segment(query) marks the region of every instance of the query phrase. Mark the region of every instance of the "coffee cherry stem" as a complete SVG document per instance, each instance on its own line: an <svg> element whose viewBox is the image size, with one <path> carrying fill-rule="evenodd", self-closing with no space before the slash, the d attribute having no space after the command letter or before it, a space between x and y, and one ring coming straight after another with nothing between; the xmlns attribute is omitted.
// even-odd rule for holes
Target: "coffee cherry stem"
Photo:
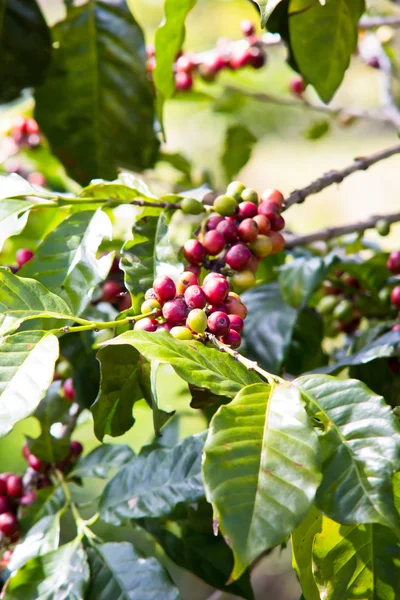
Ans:
<svg viewBox="0 0 400 600"><path fill-rule="evenodd" d="M260 367L257 362L248 359L238 352L230 347L224 344L217 339L215 335L209 333L205 333L206 338L219 350L226 353L230 355L238 362L242 364L250 371L254 371L256 372L267 381L269 385L273 386L277 383L285 383L284 379L283 379L276 375L271 374Z"/></svg>
<svg viewBox="0 0 400 600"><path fill-rule="evenodd" d="M65 326L59 329L52 330L51 333L59 333L64 334L69 333L73 333L85 331L93 331L97 332L106 329L114 328L121 325L126 325L140 320L144 318L158 315L158 310L154 309L153 311L142 314L127 317L124 319L107 322L90 322L86 325L79 326L77 327Z"/></svg>

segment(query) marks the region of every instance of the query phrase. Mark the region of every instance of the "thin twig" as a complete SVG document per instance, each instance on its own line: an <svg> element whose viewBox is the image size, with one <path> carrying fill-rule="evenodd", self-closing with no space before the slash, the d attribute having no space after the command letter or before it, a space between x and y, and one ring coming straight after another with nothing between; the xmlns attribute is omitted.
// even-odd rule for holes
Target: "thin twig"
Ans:
<svg viewBox="0 0 400 600"><path fill-rule="evenodd" d="M377 16L373 17L367 16L363 16L360 20L357 27L361 30L366 30L378 28L382 26L400 27L400 15L392 15L388 16Z"/></svg>
<svg viewBox="0 0 400 600"><path fill-rule="evenodd" d="M347 177L353 173L360 170L366 170L371 166L387 158L400 153L400 144L396 145L368 156L355 158L353 163L341 170L333 170L328 172L303 188L293 191L285 200L284 210L295 204L301 203L309 196L318 193L324 189L335 183L339 184Z"/></svg>
<svg viewBox="0 0 400 600"><path fill-rule="evenodd" d="M386 221L390 224L400 222L400 212L383 215L374 215L363 221L341 226L325 228L310 234L295 236L287 236L285 246L286 249L290 249L296 246L302 246L310 244L314 242L323 241L325 242L351 233L363 232L368 229L372 229L376 227L377 222L384 219Z"/></svg>

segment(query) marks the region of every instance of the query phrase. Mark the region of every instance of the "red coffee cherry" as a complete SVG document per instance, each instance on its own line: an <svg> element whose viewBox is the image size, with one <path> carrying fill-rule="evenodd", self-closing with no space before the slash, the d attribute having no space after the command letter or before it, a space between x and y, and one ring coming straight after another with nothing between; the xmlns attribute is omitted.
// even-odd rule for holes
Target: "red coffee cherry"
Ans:
<svg viewBox="0 0 400 600"><path fill-rule="evenodd" d="M19 500L20 505L27 506L34 503L36 501L37 497L37 495L35 491L31 491L33 492L29 492L20 498L20 502Z"/></svg>
<svg viewBox="0 0 400 600"><path fill-rule="evenodd" d="M240 334L236 331L232 329L230 329L230 330L226 335L221 338L222 343L223 343L229 346L233 349L237 349L241 344L241 338Z"/></svg>
<svg viewBox="0 0 400 600"><path fill-rule="evenodd" d="M262 49L257 47L253 47L249 49L248 55L247 64L255 69L259 69L263 67L266 63L266 55Z"/></svg>
<svg viewBox="0 0 400 600"><path fill-rule="evenodd" d="M176 70L180 72L191 73L195 67L195 64L190 56L186 55L181 55L177 60L175 64L175 66Z"/></svg>
<svg viewBox="0 0 400 600"><path fill-rule="evenodd" d="M253 23L249 20L245 19L246 20L242 20L240 24L240 28L243 34L247 37L253 35L255 32L255 28Z"/></svg>
<svg viewBox="0 0 400 600"><path fill-rule="evenodd" d="M239 236L242 242L250 242L254 241L257 237L258 233L258 226L256 222L251 218L242 221L239 226Z"/></svg>
<svg viewBox="0 0 400 600"><path fill-rule="evenodd" d="M70 451L69 456L71 459L75 459L79 457L81 455L83 451L83 447L81 443L79 441L73 440L70 444Z"/></svg>
<svg viewBox="0 0 400 600"><path fill-rule="evenodd" d="M218 311L226 313L227 312L226 309L225 304L221 304L219 305L210 305L207 309L207 313L210 314L211 314Z"/></svg>
<svg viewBox="0 0 400 600"><path fill-rule="evenodd" d="M191 264L192 265L187 265L185 268L185 272L189 272L193 273L197 277L199 277L201 272L201 268L199 265Z"/></svg>
<svg viewBox="0 0 400 600"><path fill-rule="evenodd" d="M30 454L28 458L28 463L31 468L35 471L40 472L44 472L47 466L47 463L43 462L38 458L32 454Z"/></svg>
<svg viewBox="0 0 400 600"><path fill-rule="evenodd" d="M218 225L226 220L225 219L225 218L221 216L213 216L208 219L206 223L206 227L207 231L213 230L217 229Z"/></svg>
<svg viewBox="0 0 400 600"><path fill-rule="evenodd" d="M183 251L185 258L190 262L195 264L199 264L203 262L205 255L205 251L203 245L197 240L191 239L184 243Z"/></svg>
<svg viewBox="0 0 400 600"><path fill-rule="evenodd" d="M182 298L176 298L176 299L166 302L162 309L163 316L169 324L174 325L179 325L184 322L188 314L188 308L185 302Z"/></svg>
<svg viewBox="0 0 400 600"><path fill-rule="evenodd" d="M11 473L5 472L7 473L1 473L0 476L0 481L7 482L8 478L13 474Z"/></svg>
<svg viewBox="0 0 400 600"><path fill-rule="evenodd" d="M205 250L206 254L213 256L218 255L222 251L225 246L225 239L223 235L216 230L206 232L204 236L203 242L203 246Z"/></svg>
<svg viewBox="0 0 400 600"><path fill-rule="evenodd" d="M123 293L119 298L117 302L118 312L122 312L131 308L132 305L132 301L131 297L129 293Z"/></svg>
<svg viewBox="0 0 400 600"><path fill-rule="evenodd" d="M273 202L277 204L282 207L284 203L284 196L279 190L271 188L267 188L261 195L261 200L265 202Z"/></svg>
<svg viewBox="0 0 400 600"><path fill-rule="evenodd" d="M187 289L191 286L196 285L198 285L198 280L197 276L193 273L191 272L185 271L180 277L178 282L176 286L176 290L178 295L183 295Z"/></svg>
<svg viewBox="0 0 400 600"><path fill-rule="evenodd" d="M62 390L63 392L64 397L72 403L75 399L76 394L72 378L67 378L64 382Z"/></svg>
<svg viewBox="0 0 400 600"><path fill-rule="evenodd" d="M230 329L232 329L240 333L242 332L244 326L244 322L242 318L239 316L235 314L228 315L228 316L230 323Z"/></svg>
<svg viewBox="0 0 400 600"><path fill-rule="evenodd" d="M0 497L0 514L7 513L5 512L10 512L12 509L12 505L10 500L6 496L2 495Z"/></svg>
<svg viewBox="0 0 400 600"><path fill-rule="evenodd" d="M235 242L238 238L238 228L235 222L230 221L224 218L216 227L216 231L220 233L224 238L227 243Z"/></svg>
<svg viewBox="0 0 400 600"><path fill-rule="evenodd" d="M229 331L230 327L230 321L228 315L224 312L216 311L209 316L207 322L207 327L209 331L213 334L217 336L222 336L226 335Z"/></svg>
<svg viewBox="0 0 400 600"><path fill-rule="evenodd" d="M119 260L120 260L118 256L117 256L115 257L114 257L112 265L110 271L110 273L120 273L121 271L119 264Z"/></svg>
<svg viewBox="0 0 400 600"><path fill-rule="evenodd" d="M387 262L387 268L394 274L400 274L400 251L395 251L391 253Z"/></svg>
<svg viewBox="0 0 400 600"><path fill-rule="evenodd" d="M166 331L170 332L173 326L167 323L163 323L163 324L158 325L156 331Z"/></svg>
<svg viewBox="0 0 400 600"><path fill-rule="evenodd" d="M397 324L393 326L391 330L394 331L400 331L400 324Z"/></svg>
<svg viewBox="0 0 400 600"><path fill-rule="evenodd" d="M240 271L245 269L251 257L251 252L247 246L243 244L239 243L231 247L226 254L225 259L226 262L232 269Z"/></svg>
<svg viewBox="0 0 400 600"><path fill-rule="evenodd" d="M394 287L391 293L391 304L397 307L400 307L400 286L395 286L397 287Z"/></svg>
<svg viewBox="0 0 400 600"><path fill-rule="evenodd" d="M6 481L0 480L0 497L2 496L6 496L7 494L7 486Z"/></svg>
<svg viewBox="0 0 400 600"><path fill-rule="evenodd" d="M229 292L230 287L228 281L223 278L216 277L203 282L203 290L206 296L209 303L213 305L219 305L223 303Z"/></svg>
<svg viewBox="0 0 400 600"><path fill-rule="evenodd" d="M229 61L229 65L231 69L236 70L244 67L248 65L250 61L251 57L251 49L248 47L242 47L240 48L236 48L232 54Z"/></svg>
<svg viewBox="0 0 400 600"><path fill-rule="evenodd" d="M266 217L271 221L271 220L281 213L281 209L280 205L275 202L267 201L269 202L262 201L258 206L258 214L264 215Z"/></svg>
<svg viewBox="0 0 400 600"><path fill-rule="evenodd" d="M4 552L1 559L1 562L8 564L11 559L13 552L11 549L8 549L4 551Z"/></svg>
<svg viewBox="0 0 400 600"><path fill-rule="evenodd" d="M23 267L23 265L30 261L34 256L34 254L32 250L28 249L19 249L16 253L16 261L18 265L19 268Z"/></svg>
<svg viewBox="0 0 400 600"><path fill-rule="evenodd" d="M254 221L257 223L258 229L259 234L266 235L271 228L271 224L268 218L263 215L259 214L254 217Z"/></svg>
<svg viewBox="0 0 400 600"><path fill-rule="evenodd" d="M153 288L157 298L165 302L166 301L171 300L175 298L176 292L176 287L174 281L170 277L166 276L160 276L155 279L153 283Z"/></svg>
<svg viewBox="0 0 400 600"><path fill-rule="evenodd" d="M274 231L281 231L285 226L285 221L283 217L279 214L270 218L271 229Z"/></svg>
<svg viewBox="0 0 400 600"><path fill-rule="evenodd" d="M285 240L283 236L278 232L273 231L269 231L268 234L268 238L271 240L272 244L272 250L271 255L275 254L283 250L285 245Z"/></svg>
<svg viewBox="0 0 400 600"><path fill-rule="evenodd" d="M6 483L8 496L15 498L20 498L23 494L23 485L22 478L17 475L11 475L8 479Z"/></svg>
<svg viewBox="0 0 400 600"><path fill-rule="evenodd" d="M158 321L149 317L144 317L146 318L140 319L141 320L135 322L134 326L134 330L137 331L141 330L143 331L152 332L156 331L158 325Z"/></svg>
<svg viewBox="0 0 400 600"><path fill-rule="evenodd" d="M111 304L115 304L118 301L119 297L125 290L124 286L120 283L112 280L109 280L104 283L102 290L102 300Z"/></svg>
<svg viewBox="0 0 400 600"><path fill-rule="evenodd" d="M252 202L247 201L239 203L238 207L238 211L237 215L239 220L242 220L255 217L257 214L258 210L258 206Z"/></svg>
<svg viewBox="0 0 400 600"><path fill-rule="evenodd" d="M294 77L289 83L289 88L292 93L297 96L301 96L304 92L305 91L305 87L304 80L300 77Z"/></svg>
<svg viewBox="0 0 400 600"><path fill-rule="evenodd" d="M202 288L198 285L193 285L186 290L184 295L184 299L189 309L201 309L205 307L207 302L207 298Z"/></svg>
<svg viewBox="0 0 400 600"><path fill-rule="evenodd" d="M203 286L209 281L213 279L217 278L225 280L225 278L221 273L215 272L209 272L211 273L207 274L203 281Z"/></svg>
<svg viewBox="0 0 400 600"><path fill-rule="evenodd" d="M181 91L187 91L191 89L193 85L193 79L190 73L180 71L175 74L175 84L176 90Z"/></svg>
<svg viewBox="0 0 400 600"><path fill-rule="evenodd" d="M14 535L19 529L19 523L16 516L10 512L7 512L0 515L0 532L4 534L6 537L10 537Z"/></svg>
<svg viewBox="0 0 400 600"><path fill-rule="evenodd" d="M241 301L239 295L233 292L230 292L224 304L225 304L226 311L228 315L233 314L240 316L243 319L245 319L247 315L247 308Z"/></svg>
<svg viewBox="0 0 400 600"><path fill-rule="evenodd" d="M200 66L200 74L205 80L210 81L214 78L217 73L226 67L226 62L224 58L221 54L217 53L212 54L208 55Z"/></svg>

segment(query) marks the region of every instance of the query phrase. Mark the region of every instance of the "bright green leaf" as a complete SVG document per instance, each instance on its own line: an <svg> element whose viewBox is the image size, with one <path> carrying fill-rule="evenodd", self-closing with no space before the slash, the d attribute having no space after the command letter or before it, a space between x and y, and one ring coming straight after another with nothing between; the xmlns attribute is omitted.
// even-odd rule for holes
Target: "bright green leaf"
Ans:
<svg viewBox="0 0 400 600"><path fill-rule="evenodd" d="M7 568L12 572L16 571L30 559L36 556L41 556L58 548L60 535L60 513L53 515L48 515L39 520L28 532L24 538L15 548L10 561Z"/></svg>
<svg viewBox="0 0 400 600"><path fill-rule="evenodd" d="M221 160L225 175L228 182L232 181L233 179L246 164L249 160L254 146L258 139L245 127L241 125L233 125L227 129L223 154Z"/></svg>
<svg viewBox="0 0 400 600"><path fill-rule="evenodd" d="M244 388L229 405L220 407L212 420L204 452L203 477L207 498L213 505L215 518L219 521L221 531L231 547L235 558L235 564L231 577L236 580L244 571L246 567L264 551L281 543L300 523L310 509L320 480L318 439L309 421L298 392L293 386L282 385L272 388L260 383Z"/></svg>
<svg viewBox="0 0 400 600"><path fill-rule="evenodd" d="M269 18L275 9L283 0L256 0L256 4L259 6L261 14L261 26L266 27Z"/></svg>
<svg viewBox="0 0 400 600"><path fill-rule="evenodd" d="M297 528L293 531L291 536L292 554L292 565L298 577L305 600L320 600L320 595L313 576L312 567L312 546L314 538L317 532L321 531L322 525L322 515L314 506L305 518Z"/></svg>
<svg viewBox="0 0 400 600"><path fill-rule="evenodd" d="M96 478L107 478L111 470L118 468L132 460L134 456L133 450L126 445L102 444L87 455L81 458L73 471L73 476L77 477Z"/></svg>

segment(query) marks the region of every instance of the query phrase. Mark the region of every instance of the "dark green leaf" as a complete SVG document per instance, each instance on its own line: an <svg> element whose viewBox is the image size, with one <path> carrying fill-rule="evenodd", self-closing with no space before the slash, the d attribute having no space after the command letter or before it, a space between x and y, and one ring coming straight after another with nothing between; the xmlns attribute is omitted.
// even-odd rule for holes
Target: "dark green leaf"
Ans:
<svg viewBox="0 0 400 600"><path fill-rule="evenodd" d="M294 307L299 308L305 305L311 295L320 285L325 278L332 265L339 260L333 255L329 255L323 258L310 256L296 258L279 268L279 282L282 296L285 302Z"/></svg>
<svg viewBox="0 0 400 600"><path fill-rule="evenodd" d="M28 532L22 541L14 549L10 562L7 567L12 572L16 571L30 559L36 556L42 556L58 548L60 535L60 513L53 515L48 515L39 520Z"/></svg>
<svg viewBox="0 0 400 600"><path fill-rule="evenodd" d="M225 353L220 352L213 348L209 348L196 341L181 342L175 339L167 332L160 332L152 333L141 331L129 331L106 343L110 346L126 344L134 346L148 361L156 360L162 363L170 364L175 370L179 376L189 383L208 389L213 393L233 397L243 386L260 381L256 374L247 370L244 366Z"/></svg>
<svg viewBox="0 0 400 600"><path fill-rule="evenodd" d="M318 491L316 499L317 506L329 517L342 524L367 523L377 523L395 528L400 533L400 518L394 507L392 481L392 476L400 468L400 427L382 397L375 395L363 384L356 380L339 380L333 377L321 375L311 375L299 378L293 383L301 390L310 417L320 422L323 428L320 438L323 460L323 479Z"/></svg>
<svg viewBox="0 0 400 600"><path fill-rule="evenodd" d="M23 509L21 523L21 528L23 532L28 532L38 521L47 516L53 516L60 511L61 511L67 502L63 491L60 486L51 486L38 490L36 501Z"/></svg>
<svg viewBox="0 0 400 600"><path fill-rule="evenodd" d="M265 27L267 23L269 18L275 9L283 0L256 0L256 4L259 6L261 15L261 27Z"/></svg>
<svg viewBox="0 0 400 600"><path fill-rule="evenodd" d="M88 550L88 555L91 572L91 583L87 596L87 600L141 600L179 600L180 596L178 591L159 562L154 558L142 558L130 543L125 542L108 543L95 546Z"/></svg>
<svg viewBox="0 0 400 600"><path fill-rule="evenodd" d="M89 569L86 556L78 538L56 550L42 556L32 558L13 575L8 582L5 595L5 600L79 600L84 598L89 582Z"/></svg>
<svg viewBox="0 0 400 600"><path fill-rule="evenodd" d="M386 402L393 407L399 406L400 400L400 378L397 371L391 369L387 357L381 359L377 359L365 364L361 364L350 367L349 373L350 377L358 379L362 381L374 392L384 397Z"/></svg>
<svg viewBox="0 0 400 600"><path fill-rule="evenodd" d="M196 0L165 0L164 8L165 12L165 18L157 30L155 36L156 67L153 72L153 79L157 92L157 113L161 125L163 121L163 107L165 100L172 97L175 91L175 81L173 69L173 63L175 62L176 56L181 49L185 38L185 21L187 16L190 11L196 4Z"/></svg>
<svg viewBox="0 0 400 600"><path fill-rule="evenodd" d="M52 381L54 372L55 362L58 357L59 349L57 337L47 332L39 331L27 331L4 337L0 342L0 404L1 408L0 437L5 435L11 431L15 423L33 413Z"/></svg>
<svg viewBox="0 0 400 600"><path fill-rule="evenodd" d="M51 36L38 4L35 0L2 0L0 7L0 78L1 82L0 103L8 102L18 97L24 88L33 87L43 82L51 57Z"/></svg>
<svg viewBox="0 0 400 600"><path fill-rule="evenodd" d="M104 237L111 238L112 232L111 222L107 215L100 210L95 212L87 211L75 213L64 221L45 238L38 248L33 259L25 264L19 272L20 277L29 277L35 279L44 285L51 291L65 299L77 315L83 312L90 300L96 285L106 277L111 265L112 255L105 256L99 259L96 258L96 253L101 242Z"/></svg>
<svg viewBox="0 0 400 600"><path fill-rule="evenodd" d="M329 133L331 126L331 122L325 119L317 120L312 123L308 128L303 131L303 135L306 139L311 140L318 140L325 136L325 135Z"/></svg>
<svg viewBox="0 0 400 600"><path fill-rule="evenodd" d="M214 518L218 519L220 529L234 552L235 564L231 577L236 580L244 571L262 552L279 544L297 527L311 508L320 479L318 440L303 406L300 394L293 386L281 385L271 388L264 383L245 387L229 405L221 407L212 419L205 449L205 459L203 463L203 477L207 499L214 507Z"/></svg>
<svg viewBox="0 0 400 600"><path fill-rule="evenodd" d="M286 355L285 362L285 370L292 375L299 375L307 371L313 370L327 362L327 357L324 353L322 347L324 336L324 325L322 317L314 310L309 308L305 308L299 312L298 318L294 327L291 342Z"/></svg>
<svg viewBox="0 0 400 600"><path fill-rule="evenodd" d="M234 125L229 127L226 133L224 151L221 160L225 175L228 182L232 180L246 164L250 158L254 146L258 139L245 127L241 125Z"/></svg>
<svg viewBox="0 0 400 600"><path fill-rule="evenodd" d="M146 517L157 517L170 514L177 505L183 502L194 502L205 496L201 479L201 454L204 442L204 435L194 435L186 438L173 448L160 448L148 453L134 457L129 464L122 467L110 481L105 488L100 501L100 511L102 519L115 525L119 525L125 519L136 519Z"/></svg>
<svg viewBox="0 0 400 600"><path fill-rule="evenodd" d="M95 449L87 455L80 459L72 473L76 477L86 477L107 478L111 470L118 468L127 463L134 457L134 453L130 447L126 445L119 445L103 444Z"/></svg>
<svg viewBox="0 0 400 600"><path fill-rule="evenodd" d="M316 0L306 2L302 0L291 0L289 7L289 27L291 47L296 61L301 73L308 82L312 84L323 101L329 102L339 86L349 65L350 59L357 45L358 35L358 22L365 9L365 0L329 0L323 4Z"/></svg>
<svg viewBox="0 0 400 600"><path fill-rule="evenodd" d="M375 289L380 290L383 285L386 284L388 275L386 267L386 263L389 255L381 252L366 260L360 257L353 259L345 260L341 263L337 265L337 268L343 270L357 278L359 281L361 286L368 290Z"/></svg>
<svg viewBox="0 0 400 600"><path fill-rule="evenodd" d="M100 380L100 373L99 364L96 358L96 352L92 348L94 341L94 336L92 331L84 331L86 332L75 333L61 337L60 342L60 352L71 364L73 368L73 381L76 393L76 401L83 407L88 408L92 405L98 395Z"/></svg>
<svg viewBox="0 0 400 600"><path fill-rule="evenodd" d="M45 84L37 90L35 115L56 154L74 179L85 185L100 174L106 179L113 179L117 174L117 166L139 171L153 165L159 146L154 131L154 96L146 73L144 41L142 31L130 12L125 0L115 0L111 3L105 0L90 0L81 6L69 6L66 19L53 27L53 44L57 45L53 52L53 59Z"/></svg>

